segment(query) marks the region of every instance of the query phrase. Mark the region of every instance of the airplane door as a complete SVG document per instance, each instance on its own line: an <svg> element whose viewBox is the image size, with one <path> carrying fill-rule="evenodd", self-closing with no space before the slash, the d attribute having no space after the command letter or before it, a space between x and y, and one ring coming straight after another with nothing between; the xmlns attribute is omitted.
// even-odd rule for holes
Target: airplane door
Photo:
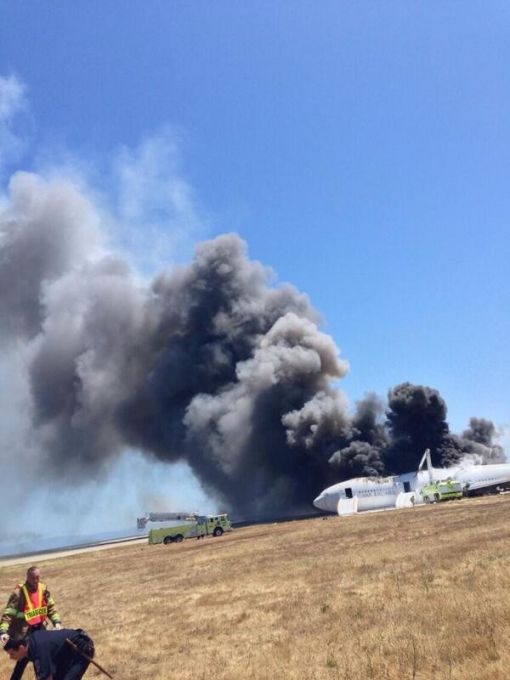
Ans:
<svg viewBox="0 0 510 680"><path fill-rule="evenodd" d="M347 498L352 499L353 497L352 488L345 488L345 493Z"/></svg>
<svg viewBox="0 0 510 680"><path fill-rule="evenodd" d="M407 493L411 491L410 484L410 482L409 481L405 481L403 482L404 488L404 492Z"/></svg>

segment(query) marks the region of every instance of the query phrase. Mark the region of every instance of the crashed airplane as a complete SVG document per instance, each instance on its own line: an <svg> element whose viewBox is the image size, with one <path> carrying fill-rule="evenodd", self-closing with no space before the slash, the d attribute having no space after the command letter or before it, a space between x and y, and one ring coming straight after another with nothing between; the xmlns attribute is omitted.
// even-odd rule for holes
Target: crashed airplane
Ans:
<svg viewBox="0 0 510 680"><path fill-rule="evenodd" d="M321 510L342 515L371 510L377 510L410 506L424 502L420 493L421 488L431 482L450 478L461 482L465 495L477 495L510 488L510 464L481 465L466 463L447 468L433 468L428 448L421 460L417 471L386 477L360 477L341 482L331 486L322 491L313 502L314 506ZM422 468L426 463L426 469Z"/></svg>

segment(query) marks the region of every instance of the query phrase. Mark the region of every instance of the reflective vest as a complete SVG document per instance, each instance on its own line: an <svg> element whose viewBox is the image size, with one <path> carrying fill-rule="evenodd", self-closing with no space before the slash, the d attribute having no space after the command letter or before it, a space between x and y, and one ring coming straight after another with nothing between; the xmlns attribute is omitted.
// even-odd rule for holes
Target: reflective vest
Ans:
<svg viewBox="0 0 510 680"><path fill-rule="evenodd" d="M41 625L47 617L47 603L44 597L44 593L47 587L42 583L39 583L38 588L36 592L30 592L25 584L19 586L23 592L25 601L23 613L26 621L29 626Z"/></svg>

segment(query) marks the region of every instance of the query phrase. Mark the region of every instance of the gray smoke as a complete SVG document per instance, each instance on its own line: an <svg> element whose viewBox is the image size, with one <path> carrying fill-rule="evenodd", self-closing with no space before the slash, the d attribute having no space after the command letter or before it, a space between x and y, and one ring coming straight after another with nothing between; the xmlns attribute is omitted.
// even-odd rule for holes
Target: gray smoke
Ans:
<svg viewBox="0 0 510 680"><path fill-rule="evenodd" d="M84 253L93 251L99 241L94 215L86 201L70 185L63 183L56 184L49 188L35 176L27 173L19 173L10 181L10 205L1 217L0 230L0 317L1 339L14 336L29 338L38 333L44 320L43 295L45 286L56 280L75 265L83 260Z"/></svg>
<svg viewBox="0 0 510 680"><path fill-rule="evenodd" d="M487 464L505 462L505 456L503 448L494 441L498 434L496 428L492 422L486 419L474 417L470 419L469 426L462 434L462 438L463 444L468 453L476 457L477 461Z"/></svg>
<svg viewBox="0 0 510 680"><path fill-rule="evenodd" d="M306 297L291 286L271 287L272 272L247 257L245 242L232 233L198 245L193 262L159 274L149 285L141 282L123 259L103 249L96 214L76 189L64 182L45 183L32 175L21 173L12 178L9 208L0 218L0 339L5 348L14 344L23 351L31 398L31 446L38 450L30 468L37 479L45 474L65 485L101 476L124 449L134 449L162 462L187 461L204 488L239 517L309 510L312 498L327 484L355 474L380 474L414 468L425 447L432 450L435 464L459 459L464 453L475 453L485 459L496 459L500 452L491 442L496 431L488 421L474 420L461 438L449 433L445 403L435 389L405 383L390 390L387 407L376 395L367 395L350 415L344 397L332 384L349 370L333 340L318 329L318 315Z"/></svg>
<svg viewBox="0 0 510 680"><path fill-rule="evenodd" d="M321 440L334 438L336 422L331 427L325 402L332 399L342 421L344 404L329 384L348 370L331 338L318 331L318 316L306 297L290 286L270 287L271 271L247 258L245 243L233 233L199 245L192 263L159 275L149 286L142 286L122 258L99 251L92 210L74 189L67 184L44 184L30 175L20 174L11 182L11 205L1 221L0 280L2 284L2 340L24 342L32 400L32 433L42 445L39 468L65 481L96 477L122 449L130 446L168 463L186 459L205 488L240 514L293 510L308 505L311 493L331 479L327 459L332 451ZM317 431L312 443L302 441L299 421L305 419Z"/></svg>
<svg viewBox="0 0 510 680"><path fill-rule="evenodd" d="M489 447L493 446L493 441L496 434L496 429L494 425L491 421L481 418L473 418L470 419L469 427L463 432L462 437L470 441Z"/></svg>
<svg viewBox="0 0 510 680"><path fill-rule="evenodd" d="M345 478L354 476L379 475L385 473L385 455L389 441L383 420L384 410L384 403L377 395L370 393L362 400L357 402L355 413L349 423L349 427L344 428L344 446L336 451L330 458L330 464L336 468L338 474Z"/></svg>

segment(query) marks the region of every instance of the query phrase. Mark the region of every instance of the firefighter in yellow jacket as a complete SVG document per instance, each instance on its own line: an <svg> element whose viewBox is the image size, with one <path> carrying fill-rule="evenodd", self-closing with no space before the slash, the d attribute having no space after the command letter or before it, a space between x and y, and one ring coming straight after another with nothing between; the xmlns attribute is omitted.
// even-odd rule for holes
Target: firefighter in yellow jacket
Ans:
<svg viewBox="0 0 510 680"><path fill-rule="evenodd" d="M52 623L54 628L61 629L62 625L55 603L45 584L40 581L40 571L38 567L32 566L27 570L26 581L22 584L18 584L10 596L6 606L0 619L0 643L3 647L11 637L26 636L37 630L45 629L48 618ZM19 680L23 674L27 662L19 662L17 663L10 680Z"/></svg>
<svg viewBox="0 0 510 680"><path fill-rule="evenodd" d="M3 646L11 636L24 636L34 630L46 627L48 618L56 629L61 628L61 620L54 601L44 583L40 582L40 569L34 566L27 570L25 583L18 584L9 598L0 620L0 641Z"/></svg>

